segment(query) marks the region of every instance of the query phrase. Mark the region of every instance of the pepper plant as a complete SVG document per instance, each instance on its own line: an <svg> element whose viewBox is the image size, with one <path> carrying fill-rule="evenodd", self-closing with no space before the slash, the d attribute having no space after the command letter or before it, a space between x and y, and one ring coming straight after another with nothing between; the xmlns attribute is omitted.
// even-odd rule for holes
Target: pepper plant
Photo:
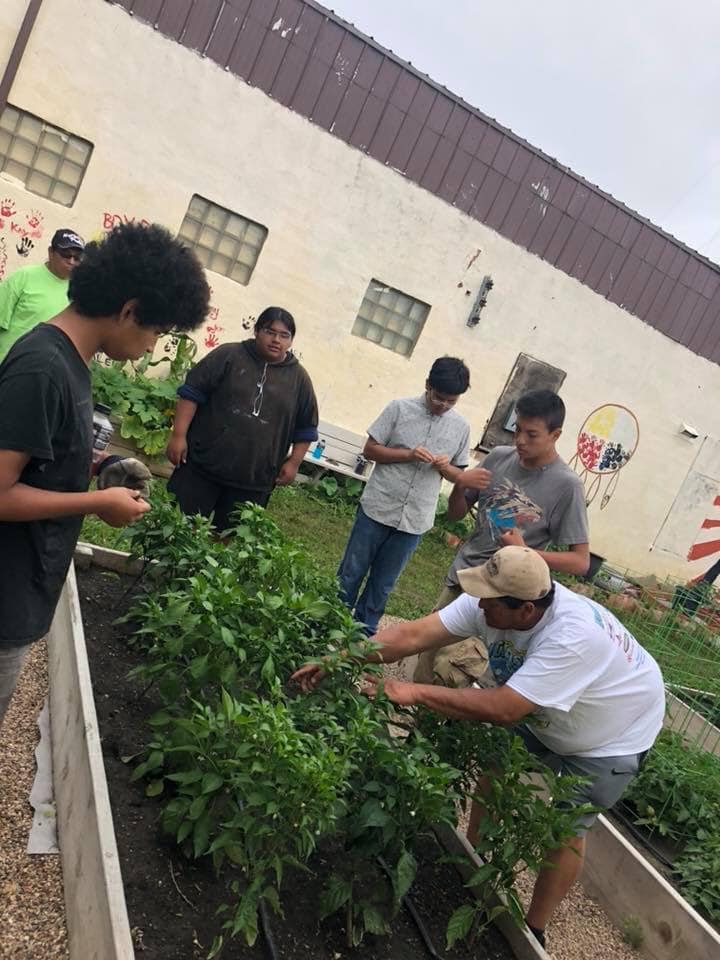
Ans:
<svg viewBox="0 0 720 960"><path fill-rule="evenodd" d="M210 857L216 870L229 873L236 900L223 908L223 925L212 950L215 955L228 939L241 934L251 944L257 935L257 911L262 900L280 912L283 878L288 866L311 868L317 851L334 851L333 863L317 910L323 915L342 910L349 943L358 944L366 932L384 933L415 876L415 851L420 835L434 824L454 822L456 806L463 794L471 794L481 765L495 759L504 772L493 777L490 803L496 822L488 822L482 849L489 863L471 882L474 887L509 893L519 861L540 865L544 850L566 837L572 815L545 806L534 787L523 782L530 762L522 744L502 731L479 724L448 724L426 712L406 711L407 737L390 737L387 727L398 722L398 711L382 694L371 702L358 691L369 641L337 596L337 582L321 575L296 546L286 540L261 508L246 504L236 510L229 538L215 539L206 520L183 517L161 488L152 490L153 508L129 533L133 555L155 563L127 617L144 658L136 673L156 688L164 707L150 719L152 734L133 777L147 779L147 794L163 797L161 824L189 857ZM322 657L328 675L318 689L307 696L288 684L288 677L301 663ZM489 908L464 903L453 916L448 935L450 942L489 918ZM562 798L569 785L552 780L553 796ZM511 900L511 912L522 923L518 903Z"/></svg>

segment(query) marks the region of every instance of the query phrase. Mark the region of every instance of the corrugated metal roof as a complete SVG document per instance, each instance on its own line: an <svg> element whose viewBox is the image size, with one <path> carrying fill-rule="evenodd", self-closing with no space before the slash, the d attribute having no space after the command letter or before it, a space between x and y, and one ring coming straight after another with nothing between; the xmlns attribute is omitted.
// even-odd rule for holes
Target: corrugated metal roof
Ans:
<svg viewBox="0 0 720 960"><path fill-rule="evenodd" d="M206 56L348 144L364 152L533 253L702 356L720 363L720 267L444 88L313 0L115 0L119 5L173 39Z"/></svg>

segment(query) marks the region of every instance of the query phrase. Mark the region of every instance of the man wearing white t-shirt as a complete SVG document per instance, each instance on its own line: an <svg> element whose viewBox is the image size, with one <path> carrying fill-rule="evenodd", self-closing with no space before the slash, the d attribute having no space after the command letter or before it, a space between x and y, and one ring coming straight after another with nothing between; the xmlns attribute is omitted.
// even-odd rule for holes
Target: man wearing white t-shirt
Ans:
<svg viewBox="0 0 720 960"><path fill-rule="evenodd" d="M664 685L658 665L606 608L553 582L546 562L535 550L507 545L482 565L457 572L464 594L449 605L419 620L393 625L376 636L383 648L367 659L389 663L428 650L437 649L469 636L483 637L488 649L489 663L498 685L487 689L471 688L457 689L385 679L384 688L388 698L399 705L422 705L454 719L516 725L528 748L557 772L589 777L592 782L580 788L573 802L608 809L622 796L660 730L664 715ZM582 869L586 834L596 815L581 816L576 835L566 845L547 854L552 865L539 873L526 922L543 945L546 924ZM305 665L294 676L305 690L314 686L324 674L318 665ZM471 841L477 834L477 814L467 830ZM368 693L373 696L377 681L370 679ZM532 723L532 731L522 723L526 719Z"/></svg>

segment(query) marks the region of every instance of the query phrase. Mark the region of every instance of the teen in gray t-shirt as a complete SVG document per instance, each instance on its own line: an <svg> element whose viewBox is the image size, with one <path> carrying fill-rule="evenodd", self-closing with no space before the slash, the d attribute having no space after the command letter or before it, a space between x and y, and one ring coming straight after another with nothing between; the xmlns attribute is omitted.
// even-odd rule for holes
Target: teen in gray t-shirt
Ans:
<svg viewBox="0 0 720 960"><path fill-rule="evenodd" d="M474 531L458 551L446 579L447 586L458 586L457 570L482 564L503 545L499 538L503 530L518 526L526 545L536 549L544 549L550 544L561 546L589 542L584 489L577 475L559 458L544 466L532 468L522 467L515 447L504 446L493 449L481 465L493 474L490 487L479 494L468 489L465 494L469 504L477 502L477 516Z"/></svg>
<svg viewBox="0 0 720 960"><path fill-rule="evenodd" d="M564 402L554 391L540 389L524 394L516 403L515 447L496 447L476 472L485 473L488 484L479 495L475 529L458 552L445 579L445 587L435 605L438 609L453 601L461 592L456 571L482 564L500 548L509 545L526 545L538 551L551 569L578 576L585 574L589 563L589 540L584 489L580 480L558 455L555 446L561 434L565 416ZM419 658L414 675L415 682L465 686L481 678L487 661L483 642L475 637L444 648L441 660L436 651L426 651ZM458 520L467 513L472 494L456 485L449 499L448 517ZM545 552L549 545L569 547L568 552Z"/></svg>

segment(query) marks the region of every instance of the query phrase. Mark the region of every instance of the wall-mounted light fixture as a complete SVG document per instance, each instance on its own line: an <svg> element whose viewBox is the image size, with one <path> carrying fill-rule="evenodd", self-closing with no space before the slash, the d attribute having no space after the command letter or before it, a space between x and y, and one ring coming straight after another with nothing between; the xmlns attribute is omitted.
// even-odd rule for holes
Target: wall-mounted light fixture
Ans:
<svg viewBox="0 0 720 960"><path fill-rule="evenodd" d="M680 428L680 434L685 437L692 439L697 439L699 435L699 431L693 426L683 422Z"/></svg>
<svg viewBox="0 0 720 960"><path fill-rule="evenodd" d="M494 281L490 275L486 275L483 279L476 299L467 321L467 326L473 328L479 323L481 310L486 306L487 300L487 295L494 285Z"/></svg>

